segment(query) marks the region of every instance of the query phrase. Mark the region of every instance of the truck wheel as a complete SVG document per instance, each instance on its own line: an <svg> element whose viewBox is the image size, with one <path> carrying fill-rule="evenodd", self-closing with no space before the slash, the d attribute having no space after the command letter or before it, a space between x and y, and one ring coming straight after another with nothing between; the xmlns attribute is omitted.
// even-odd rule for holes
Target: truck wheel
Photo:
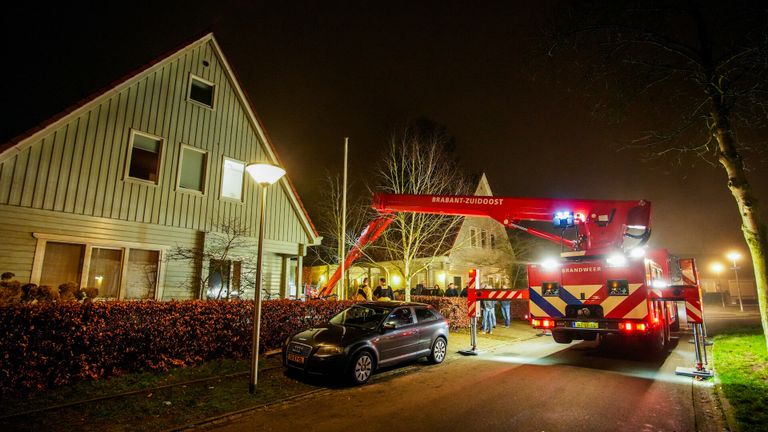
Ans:
<svg viewBox="0 0 768 432"><path fill-rule="evenodd" d="M570 344L572 341L572 337L564 332L560 331L554 331L553 329L552 334L553 338L555 342L563 344Z"/></svg>
<svg viewBox="0 0 768 432"><path fill-rule="evenodd" d="M666 344L666 340L665 333L663 328L659 328L651 334L647 336L646 343L650 351L654 355L660 355L665 352Z"/></svg>
<svg viewBox="0 0 768 432"><path fill-rule="evenodd" d="M670 325L670 330L676 332L680 330L680 318L679 316L680 315L676 316L674 321Z"/></svg>

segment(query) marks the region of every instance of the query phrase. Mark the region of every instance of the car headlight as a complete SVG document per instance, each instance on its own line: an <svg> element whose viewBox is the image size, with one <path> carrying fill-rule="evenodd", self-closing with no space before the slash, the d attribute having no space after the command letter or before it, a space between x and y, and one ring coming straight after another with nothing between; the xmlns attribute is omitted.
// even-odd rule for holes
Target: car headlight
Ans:
<svg viewBox="0 0 768 432"><path fill-rule="evenodd" d="M315 355L322 356L334 355L343 353L344 349L342 347L332 346L321 346L318 350Z"/></svg>

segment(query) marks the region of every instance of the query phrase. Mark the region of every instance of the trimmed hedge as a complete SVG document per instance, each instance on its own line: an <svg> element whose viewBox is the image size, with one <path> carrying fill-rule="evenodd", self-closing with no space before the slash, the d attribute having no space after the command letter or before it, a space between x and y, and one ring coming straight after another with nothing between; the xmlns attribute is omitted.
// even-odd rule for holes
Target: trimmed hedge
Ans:
<svg viewBox="0 0 768 432"><path fill-rule="evenodd" d="M250 356L251 346L253 302L243 301L213 301L155 302L51 303L0 308L0 389L2 393L23 392L68 384L76 381L102 378L130 371L143 370L165 371L170 368L189 365L216 358L244 358ZM269 300L263 303L260 334L260 351L278 348L288 336L325 321L355 302Z"/></svg>
<svg viewBox="0 0 768 432"><path fill-rule="evenodd" d="M163 371L218 358L246 358L250 356L251 346L253 302L245 300L229 301L122 301L89 303L69 302L56 302L33 304L19 304L0 308L0 394L25 392L63 385L83 380L99 379L123 373L141 370ZM260 351L279 348L288 336L324 322L356 302L350 301L310 301L271 300L263 302L260 335ZM448 319L452 330L469 327L466 298L414 296L413 301L430 304ZM513 317L517 318L513 304Z"/></svg>

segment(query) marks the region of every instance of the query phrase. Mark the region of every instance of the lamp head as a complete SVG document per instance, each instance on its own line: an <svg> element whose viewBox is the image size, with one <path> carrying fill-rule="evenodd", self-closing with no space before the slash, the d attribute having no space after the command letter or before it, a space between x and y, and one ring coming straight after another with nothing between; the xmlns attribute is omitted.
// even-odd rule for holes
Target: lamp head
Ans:
<svg viewBox="0 0 768 432"><path fill-rule="evenodd" d="M285 175L285 170L278 166L267 163L255 163L253 164L249 164L245 169L256 182L261 185L272 185Z"/></svg>
<svg viewBox="0 0 768 432"><path fill-rule="evenodd" d="M714 262L716 263L712 263L710 267L712 272L719 274L724 270L724 265L718 262Z"/></svg>
<svg viewBox="0 0 768 432"><path fill-rule="evenodd" d="M736 261L740 259L741 257L740 253L736 252L737 251L732 251L727 254L727 258L732 261Z"/></svg>

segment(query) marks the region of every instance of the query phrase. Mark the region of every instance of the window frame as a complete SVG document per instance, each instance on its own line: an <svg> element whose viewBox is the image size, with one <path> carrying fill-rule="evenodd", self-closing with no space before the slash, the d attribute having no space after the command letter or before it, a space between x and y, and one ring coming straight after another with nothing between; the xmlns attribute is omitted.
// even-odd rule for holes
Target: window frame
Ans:
<svg viewBox="0 0 768 432"><path fill-rule="evenodd" d="M220 184L219 199L226 200L234 203L238 203L242 204L244 202L245 190L245 184L246 172L245 168L248 164L246 162L238 159L226 156L223 156L221 162L221 169ZM243 171L241 180L240 191L240 199L225 196L223 195L225 170L224 165L227 160L233 162L240 163L243 167Z"/></svg>
<svg viewBox="0 0 768 432"><path fill-rule="evenodd" d="M158 136L132 128L130 128L127 150L126 161L124 169L124 173L123 180L129 182L133 182L150 186L159 186L161 177L166 144L165 138ZM134 138L137 134L160 142L160 148L158 157L157 176L157 181L147 180L130 176L130 169L133 151Z"/></svg>
<svg viewBox="0 0 768 432"><path fill-rule="evenodd" d="M204 108L214 111L216 106L217 86L214 82L212 82L190 72L189 76L187 88L187 95L186 100L191 103ZM212 87L212 91L211 104L210 106L202 102L196 100L191 97L192 86L193 80L196 80Z"/></svg>
<svg viewBox="0 0 768 432"><path fill-rule="evenodd" d="M88 276L90 272L90 267L93 248L121 249L122 253L120 283L117 300L124 300L127 289L128 254L131 249L153 250L158 252L158 268L155 292L153 299L162 300L166 268L164 260L170 246L153 244L112 240L105 240L82 237L32 232L33 236L37 241L30 280L31 283L39 284L42 272L47 242L77 244L85 246L85 252L83 258L81 278L78 284L81 287L88 287ZM99 299L115 299L100 296Z"/></svg>
<svg viewBox="0 0 768 432"><path fill-rule="evenodd" d="M475 248L479 247L478 246L477 229L473 227L470 227L469 231L470 243L470 247Z"/></svg>
<svg viewBox="0 0 768 432"><path fill-rule="evenodd" d="M196 195L205 196L208 188L208 182L210 169L209 166L209 151L203 149L185 144L181 144L179 153L176 180L176 192L182 192ZM202 182L202 191L186 188L180 185L182 172L184 151L186 149L191 150L203 154L205 159L204 166L204 170Z"/></svg>

